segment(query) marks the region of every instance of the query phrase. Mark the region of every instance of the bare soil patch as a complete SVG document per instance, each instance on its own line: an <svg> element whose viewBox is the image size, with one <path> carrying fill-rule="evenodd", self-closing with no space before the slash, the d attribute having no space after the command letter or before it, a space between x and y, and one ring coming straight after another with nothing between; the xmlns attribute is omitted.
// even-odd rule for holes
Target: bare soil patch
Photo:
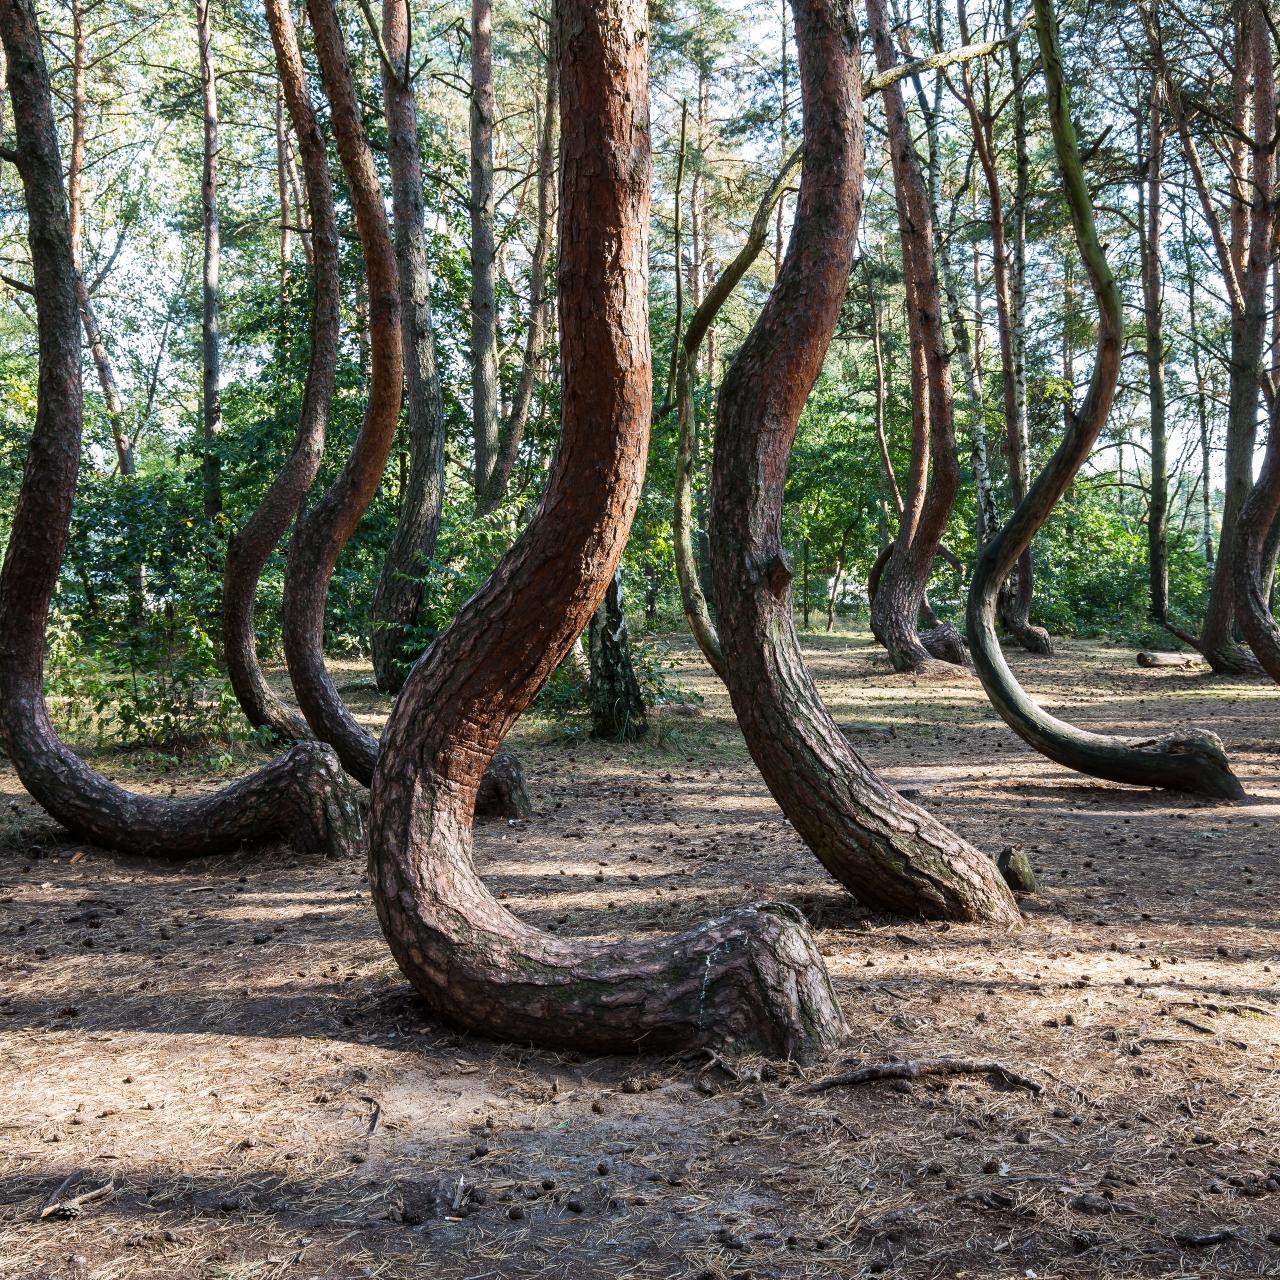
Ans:
<svg viewBox="0 0 1280 1280"><path fill-rule="evenodd" d="M359 865L305 863L279 847L179 866L118 857L68 839L0 769L0 1270L2 1280L463 1278L718 1277L1151 1277L1280 1275L1280 959L1274 685L1135 664L1133 650L1067 642L1052 660L1013 655L1034 693L1080 724L1143 734L1193 722L1219 731L1252 801L1236 807L1090 782L1034 756L993 717L975 681L932 684L892 674L863 636L808 638L805 651L837 718L872 765L989 852L1023 843L1044 883L1016 934L879 918L858 909L801 845L762 786L710 671L683 646L681 680L706 696L704 716L658 721L654 741L634 747L595 743L532 717L514 733L538 811L528 824L485 823L476 840L486 877L511 908L542 926L585 937L674 930L749 899L790 899L813 920L853 1032L844 1053L820 1068L560 1055L479 1041L429 1020L386 953ZM801 1094L804 1082L860 1062L953 1055L998 1059L1044 1086L1039 1095L981 1076L934 1077ZM97 761L132 784L155 790L217 784L119 755ZM386 710L363 669L337 673L372 724Z"/></svg>

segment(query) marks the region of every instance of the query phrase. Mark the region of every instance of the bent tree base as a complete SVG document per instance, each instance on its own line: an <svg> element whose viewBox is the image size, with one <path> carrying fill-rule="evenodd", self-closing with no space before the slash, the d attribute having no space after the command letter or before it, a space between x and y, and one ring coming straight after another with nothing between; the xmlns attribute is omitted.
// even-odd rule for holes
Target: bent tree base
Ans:
<svg viewBox="0 0 1280 1280"><path fill-rule="evenodd" d="M1000 588L1083 464L1108 418L1118 381L1122 344L1122 298L1099 241L1065 85L1052 0L1035 0L1036 27L1048 92L1047 97L1057 159L1077 241L1099 312L1098 348L1087 392L1078 411L1068 408L1065 437L1005 526L994 535L978 558L968 600L967 631L975 668L995 709L1019 736L1050 759L1085 774L1137 786L1169 788L1231 800L1243 798L1243 789L1229 768L1220 740L1212 733L1193 729L1150 739L1122 739L1085 731L1052 716L1032 700L1013 676L996 636L995 619Z"/></svg>
<svg viewBox="0 0 1280 1280"><path fill-rule="evenodd" d="M561 59L562 184L559 289L562 374L561 444L544 498L525 533L410 674L388 724L373 783L369 874L380 921L397 962L436 1013L481 1035L604 1052L707 1047L810 1058L832 1049L845 1026L811 934L796 912L779 906L747 908L672 939L601 945L564 940L519 921L493 898L473 868L472 804L489 756L584 630L614 575L639 499L648 444L652 394L647 303L649 164L646 15L643 0L558 0L557 13Z"/></svg>

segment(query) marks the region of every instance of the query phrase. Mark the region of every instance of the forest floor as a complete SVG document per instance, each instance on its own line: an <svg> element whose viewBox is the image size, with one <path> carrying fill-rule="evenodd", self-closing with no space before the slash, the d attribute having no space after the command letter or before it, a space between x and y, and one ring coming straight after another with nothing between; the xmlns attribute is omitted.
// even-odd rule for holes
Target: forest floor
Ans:
<svg viewBox="0 0 1280 1280"><path fill-rule="evenodd" d="M814 676L857 747L889 780L990 852L1023 842L1045 882L1016 933L867 916L829 879L779 814L748 757L723 695L702 663L679 644L680 681L706 696L701 718L660 720L648 744L605 746L532 718L515 731L538 811L527 825L483 824L476 842L486 880L516 913L565 934L605 937L680 929L746 900L790 899L814 922L852 1032L834 1063L809 1069L556 1054L488 1043L433 1023L393 965L379 932L360 865L307 863L281 847L178 866L115 856L70 840L25 797L10 770L0 770L0 1270L2 1280L219 1280L756 1277L1197 1277L1280 1275L1280 791L1274 686L1177 670L1139 670L1132 649L1066 642L1053 660L1012 656L1034 693L1082 725L1147 733L1196 722L1219 732L1252 799L1240 807L1096 784L1038 758L995 719L975 681L929 684L894 675L863 635L806 638ZM998 1059L1044 1086L1038 1096L980 1075L802 1093L797 1085L850 1062L953 1055ZM95 758L131 784L161 792L217 783L131 756ZM344 666L337 677L374 722L383 708L365 671ZM69 1175L61 1200L90 1195L77 1211L40 1212Z"/></svg>

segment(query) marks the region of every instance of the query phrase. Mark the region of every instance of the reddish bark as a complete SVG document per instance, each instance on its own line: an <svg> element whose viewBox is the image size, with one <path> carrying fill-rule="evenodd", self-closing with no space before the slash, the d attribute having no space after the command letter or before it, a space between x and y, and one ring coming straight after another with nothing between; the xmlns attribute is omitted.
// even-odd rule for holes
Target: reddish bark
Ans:
<svg viewBox="0 0 1280 1280"><path fill-rule="evenodd" d="M310 361L294 448L254 513L229 541L223 591L223 639L229 676L244 712L254 726L268 726L284 738L305 739L313 736L304 717L283 703L268 687L257 657L254 614L257 585L264 566L299 509L320 468L334 386L339 331L339 293L338 236L325 143L310 102L297 36L287 0L267 0L266 9L282 90L298 140L311 215L313 274Z"/></svg>
<svg viewBox="0 0 1280 1280"><path fill-rule="evenodd" d="M883 95L895 190L908 309L908 334L912 352L912 464L898 532L883 566L871 604L871 624L876 637L886 647L895 670L921 672L931 669L940 655L926 646L917 629L929 577L959 486L959 471L955 451L953 395L934 251L934 232L928 194L912 137L899 82L886 85ZM867 12L879 72L891 73L897 62L883 0L867 0ZM958 634L953 627L938 651L955 654Z"/></svg>
<svg viewBox="0 0 1280 1280"><path fill-rule="evenodd" d="M748 908L673 939L603 945L561 939L520 922L491 897L471 863L471 807L486 761L585 628L606 589L622 553L641 490L651 414L651 374L647 316L647 224L650 178L645 8L641 0L560 0L557 9L561 53L562 135L559 284L563 392L561 444L544 496L526 532L409 676L388 725L373 785L371 880L380 919L397 962L437 1014L484 1035L604 1051L710 1045L806 1056L831 1048L844 1026L813 939L795 911L778 905Z"/></svg>
<svg viewBox="0 0 1280 1280"><path fill-rule="evenodd" d="M792 612L791 569L781 546L781 514L788 458L800 414L830 344L849 279L862 204L863 116L857 38L851 6L844 0L796 0L794 7L805 125L803 174L788 252L763 312L725 376L719 401L712 485L712 556L717 613L730 694L744 736L769 788L801 836L836 878L867 904L908 914L1017 923L1018 909L991 860L886 786L847 744L820 696L801 656Z"/></svg>
<svg viewBox="0 0 1280 1280"><path fill-rule="evenodd" d="M26 198L39 335L39 380L36 418L0 581L0 742L26 788L54 818L85 839L127 852L175 857L195 857L230 850L254 840L289 838L302 850L352 856L363 846L360 810L331 750L318 744L300 744L256 773L214 794L190 799L158 799L127 792L92 770L60 741L49 720L42 687L45 627L66 544L79 462L83 415L79 308L66 202L47 72L31 0L0 0L0 36L8 58L19 166Z"/></svg>

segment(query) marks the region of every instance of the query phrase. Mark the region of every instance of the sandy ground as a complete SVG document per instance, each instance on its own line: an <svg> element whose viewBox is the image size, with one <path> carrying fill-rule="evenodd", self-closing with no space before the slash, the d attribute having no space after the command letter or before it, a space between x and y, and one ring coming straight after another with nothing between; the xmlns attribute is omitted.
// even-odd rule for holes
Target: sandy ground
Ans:
<svg viewBox="0 0 1280 1280"><path fill-rule="evenodd" d="M662 721L649 744L600 745L531 719L516 731L538 812L528 825L485 824L477 844L488 881L515 912L567 935L611 936L677 929L748 899L787 898L814 922L852 1031L836 1060L801 1073L785 1064L594 1058L489 1044L433 1023L388 958L359 866L301 862L285 847L177 866L114 856L70 840L23 795L11 771L0 771L0 1269L3 1280L163 1277L221 1280L542 1277L1185 1277L1280 1275L1280 990L1276 884L1280 777L1274 752L1275 687L1187 672L1137 669L1131 650L1068 643L1056 659L1013 659L1038 696L1081 724L1147 733L1194 722L1219 731L1252 799L1240 807L1094 784L1037 758L993 718L976 683L930 685L893 674L859 635L807 640L808 657L836 716L874 767L991 853L1022 842L1045 881L1016 933L869 917L831 881L791 831L760 782L713 677L684 647L680 679L707 697L701 719ZM800 1084L849 1063L942 1054L999 1059L1044 1087L1038 1095L981 1075L800 1093ZM185 789L193 779L119 756L97 761L137 786ZM346 667L339 678L373 721L380 707L365 672ZM68 1176L62 1200L89 1195L77 1211L40 1212Z"/></svg>

